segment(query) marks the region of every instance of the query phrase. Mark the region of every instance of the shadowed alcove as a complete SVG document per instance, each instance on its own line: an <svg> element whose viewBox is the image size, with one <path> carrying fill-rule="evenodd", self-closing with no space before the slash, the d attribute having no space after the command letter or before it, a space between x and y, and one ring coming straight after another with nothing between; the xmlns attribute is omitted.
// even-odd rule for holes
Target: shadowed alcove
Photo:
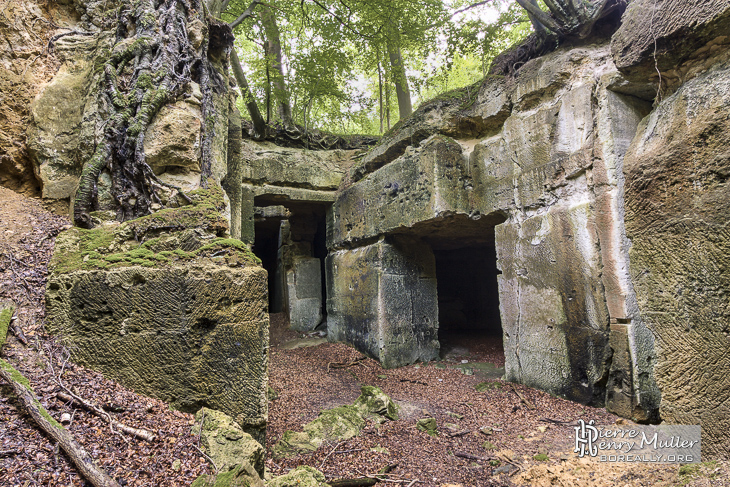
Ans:
<svg viewBox="0 0 730 487"><path fill-rule="evenodd" d="M442 357L456 350L487 350L489 354L499 356L499 361L503 363L502 331L499 304L497 259L495 241L495 226L505 221L506 217L497 213L475 217L456 215L418 224L410 231L428 243L434 253L436 273L439 315L439 339Z"/></svg>

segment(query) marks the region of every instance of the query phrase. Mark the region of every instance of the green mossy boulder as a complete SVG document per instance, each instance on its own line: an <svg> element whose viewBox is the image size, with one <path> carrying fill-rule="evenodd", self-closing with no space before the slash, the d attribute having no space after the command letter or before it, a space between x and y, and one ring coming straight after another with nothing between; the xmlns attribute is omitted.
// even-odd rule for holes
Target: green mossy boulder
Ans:
<svg viewBox="0 0 730 487"><path fill-rule="evenodd" d="M196 424L193 429L193 434L199 434L201 447L219 469L224 470L245 462L253 466L257 473L262 477L264 472L264 461L265 453L264 448L238 425L233 418L221 412L206 408L202 408L195 416Z"/></svg>
<svg viewBox="0 0 730 487"><path fill-rule="evenodd" d="M362 428L364 427L365 421L359 408L352 406L340 406L338 407L324 411L313 421L304 426L304 430L309 436L314 444L319 446L327 440L336 441L343 441L357 436Z"/></svg>
<svg viewBox="0 0 730 487"><path fill-rule="evenodd" d="M425 432L431 436L438 436L437 428L438 426L435 418L424 418L417 421L416 425L419 430Z"/></svg>
<svg viewBox="0 0 730 487"><path fill-rule="evenodd" d="M346 405L323 411L317 418L304 426L304 432L286 431L282 437L272 449L274 457L284 457L295 456L301 453L310 453L317 450L326 441L337 442L344 441L358 435L365 425L367 420L382 422L386 419L398 420L398 407L392 400L377 387L369 386L362 386L360 395L353 405Z"/></svg>
<svg viewBox="0 0 730 487"><path fill-rule="evenodd" d="M252 466L246 463L232 466L216 475L202 475L195 480L190 487L262 487L265 485Z"/></svg>
<svg viewBox="0 0 730 487"><path fill-rule="evenodd" d="M282 437L272 448L273 457L278 458L295 456L301 453L311 453L317 450L319 445L314 443L308 434L304 432L296 432L289 430L284 432Z"/></svg>
<svg viewBox="0 0 730 487"><path fill-rule="evenodd" d="M267 487L328 487L325 477L321 472L309 466L301 466L284 475L277 477L268 482Z"/></svg>
<svg viewBox="0 0 730 487"><path fill-rule="evenodd" d="M365 416L374 417L383 417L394 421L398 420L398 406L378 387L365 385L361 387L361 395L356 401L354 405L363 411Z"/></svg>

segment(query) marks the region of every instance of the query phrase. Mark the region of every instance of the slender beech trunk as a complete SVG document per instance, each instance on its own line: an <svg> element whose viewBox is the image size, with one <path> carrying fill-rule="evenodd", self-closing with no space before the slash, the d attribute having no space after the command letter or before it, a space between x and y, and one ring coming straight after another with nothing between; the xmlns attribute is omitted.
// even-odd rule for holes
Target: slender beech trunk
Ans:
<svg viewBox="0 0 730 487"><path fill-rule="evenodd" d="M256 135L261 137L265 136L266 130L266 123L261 114L257 103L251 91L244 73L241 67L240 61L234 48L230 53L231 64L236 81L241 91L243 99L253 123Z"/></svg>
<svg viewBox="0 0 730 487"><path fill-rule="evenodd" d="M282 52L281 42L279 29L274 15L271 9L268 5L262 4L260 18L264 28L266 39L266 53L273 71L272 82L273 90L277 105L277 115L281 120L285 127L293 127L290 100L283 69Z"/></svg>
<svg viewBox="0 0 730 487"><path fill-rule="evenodd" d="M398 103L400 120L403 120L410 116L413 110L412 108L411 97L402 56L399 43L399 36L397 32L394 32L389 40L387 44L388 55L389 55L393 80L396 90L396 94Z"/></svg>
<svg viewBox="0 0 730 487"><path fill-rule="evenodd" d="M377 65L378 73L379 100L379 116L380 128L379 128L381 135L383 132L384 113L383 108L383 85L380 60Z"/></svg>

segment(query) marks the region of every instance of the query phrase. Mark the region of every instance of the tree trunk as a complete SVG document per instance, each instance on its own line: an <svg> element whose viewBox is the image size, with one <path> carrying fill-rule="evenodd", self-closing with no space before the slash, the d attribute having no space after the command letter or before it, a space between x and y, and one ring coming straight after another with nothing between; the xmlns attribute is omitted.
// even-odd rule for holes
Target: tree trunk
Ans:
<svg viewBox="0 0 730 487"><path fill-rule="evenodd" d="M262 4L260 18L264 28L266 38L265 43L266 47L265 51L273 73L271 84L277 105L277 115L283 124L285 128L293 127L290 102L288 90L286 85L283 67L281 42L279 29L274 15L270 7Z"/></svg>
<svg viewBox="0 0 730 487"><path fill-rule="evenodd" d="M59 443L64 451L82 475L96 487L121 487L118 483L97 467L88 453L73 437L66 429L51 417L40 403L30 387L29 381L6 361L0 358L0 377L9 383L23 408L46 434Z"/></svg>
<svg viewBox="0 0 730 487"><path fill-rule="evenodd" d="M244 103L252 120L257 137L264 137L266 134L266 123L261 114L257 103L251 92L244 72L241 67L240 61L234 48L231 52L230 56L232 69L237 83L241 91Z"/></svg>
<svg viewBox="0 0 730 487"><path fill-rule="evenodd" d="M410 92L400 48L396 40L388 43L388 50L392 71L393 80L395 85L399 111L399 116L400 120L404 120L412 114L412 106Z"/></svg>
<svg viewBox="0 0 730 487"><path fill-rule="evenodd" d="M383 98L383 85L380 60L377 66L378 71L379 105L379 126L380 124L379 133L381 134L383 133L384 121Z"/></svg>

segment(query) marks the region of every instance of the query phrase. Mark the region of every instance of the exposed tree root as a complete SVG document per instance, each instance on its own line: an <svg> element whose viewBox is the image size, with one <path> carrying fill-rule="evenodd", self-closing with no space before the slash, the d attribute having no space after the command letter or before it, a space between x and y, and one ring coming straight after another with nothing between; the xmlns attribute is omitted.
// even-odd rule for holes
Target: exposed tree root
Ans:
<svg viewBox="0 0 730 487"><path fill-rule="evenodd" d="M362 149L376 145L381 137L365 135L338 135L316 130L308 130L297 124L290 128L286 128L280 124L275 126L266 126L263 136L249 121L243 121L244 134L255 140L267 140L273 142L278 146L296 148L303 148L313 150L349 150Z"/></svg>
<svg viewBox="0 0 730 487"><path fill-rule="evenodd" d="M118 13L115 48L104 66L101 103L107 119L103 140L98 145L92 157L84 165L74 204L74 221L76 225L88 228L93 226L89 214L99 206L96 201L98 177L105 168L111 173L113 195L117 208L117 219L123 221L149 214L151 204L162 203L156 191L162 186L145 159L143 148L146 129L163 106L174 101L191 89L191 83L198 83L202 93L203 132L201 138L201 184L205 185L211 169L214 111L212 100L214 87L221 85L225 90L225 82L210 65L208 57L212 35L227 41L226 35L232 36L228 27L218 21L206 18L201 0L141 0L136 2L124 2Z"/></svg>

